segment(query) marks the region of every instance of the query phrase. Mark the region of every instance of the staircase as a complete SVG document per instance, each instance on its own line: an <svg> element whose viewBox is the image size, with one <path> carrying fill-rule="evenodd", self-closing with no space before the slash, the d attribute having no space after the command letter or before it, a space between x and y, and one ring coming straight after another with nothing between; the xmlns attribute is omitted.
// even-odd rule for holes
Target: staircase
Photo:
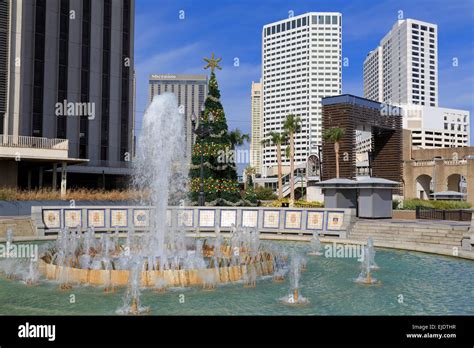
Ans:
<svg viewBox="0 0 474 348"><path fill-rule="evenodd" d="M295 191L303 186L303 188L307 188L307 182L305 175L306 169L305 165L300 164L295 167L294 172L294 185ZM289 196L290 196L291 191L290 180L290 174L288 174L282 177L282 189L283 197L285 198Z"/></svg>
<svg viewBox="0 0 474 348"><path fill-rule="evenodd" d="M283 184L282 189L283 196L284 198L290 196L291 191L291 187L289 182L289 180L287 184ZM295 185L294 183L295 190L300 189L302 185L302 178L300 177L296 177L295 175L295 181L294 179ZM306 185L306 180L303 179L303 188L306 188L307 184Z"/></svg>
<svg viewBox="0 0 474 348"><path fill-rule="evenodd" d="M461 242L464 233L468 231L469 227L469 223L438 221L421 221L389 220L385 221L377 220L366 220L360 219L354 225L349 234L348 238L355 240L366 241L368 237L372 237L377 246L402 246L421 247L425 247L437 249L451 249L454 247L461 247Z"/></svg>

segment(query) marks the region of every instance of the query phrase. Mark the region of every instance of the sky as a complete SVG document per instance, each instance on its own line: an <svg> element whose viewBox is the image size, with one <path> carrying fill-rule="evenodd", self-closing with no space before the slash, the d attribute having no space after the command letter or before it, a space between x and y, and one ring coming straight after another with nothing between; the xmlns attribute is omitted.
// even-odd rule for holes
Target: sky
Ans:
<svg viewBox="0 0 474 348"><path fill-rule="evenodd" d="M363 62L368 52L376 47L399 17L416 19L438 24L439 106L469 110L471 114L471 135L474 124L474 0L324 0L148 0L136 0L135 33L136 107L136 130L139 137L142 118L148 102L148 75L153 74L209 74L208 70L202 70L205 64L203 58L215 53L217 57L222 57L221 70L216 73L221 93L221 97L230 130L238 128L245 133L251 134L250 94L252 81L259 81L261 74L261 32L264 25L289 17L290 12L298 15L308 12L334 11L342 13L342 56L349 64L342 69L342 92L363 96Z"/></svg>

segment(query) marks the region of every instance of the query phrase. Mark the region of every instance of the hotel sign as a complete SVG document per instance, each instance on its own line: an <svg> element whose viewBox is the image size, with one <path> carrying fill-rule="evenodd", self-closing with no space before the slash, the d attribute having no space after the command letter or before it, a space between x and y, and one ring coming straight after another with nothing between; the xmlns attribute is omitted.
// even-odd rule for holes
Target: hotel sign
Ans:
<svg viewBox="0 0 474 348"><path fill-rule="evenodd" d="M151 75L151 78L156 79L175 79L178 77L175 75L161 74L163 75Z"/></svg>

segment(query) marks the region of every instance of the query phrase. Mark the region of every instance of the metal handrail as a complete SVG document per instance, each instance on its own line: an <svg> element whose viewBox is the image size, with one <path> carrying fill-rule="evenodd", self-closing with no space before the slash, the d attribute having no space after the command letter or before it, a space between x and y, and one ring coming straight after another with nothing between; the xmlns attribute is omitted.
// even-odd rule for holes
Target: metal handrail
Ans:
<svg viewBox="0 0 474 348"><path fill-rule="evenodd" d="M61 150L68 150L69 145L69 141L66 139L53 139L41 137L22 136L12 135L5 135L1 134L0 137L0 147L30 148L46 149Z"/></svg>

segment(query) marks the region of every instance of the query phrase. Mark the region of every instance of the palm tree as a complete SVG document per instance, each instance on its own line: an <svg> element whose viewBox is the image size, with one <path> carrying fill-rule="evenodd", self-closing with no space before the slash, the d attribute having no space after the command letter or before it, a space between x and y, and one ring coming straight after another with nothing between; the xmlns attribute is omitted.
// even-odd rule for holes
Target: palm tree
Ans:
<svg viewBox="0 0 474 348"><path fill-rule="evenodd" d="M282 187L282 162L281 145L286 142L287 137L286 133L270 132L269 137L261 141L264 146L269 145L275 145L277 149L278 174L278 198L281 199L283 198Z"/></svg>
<svg viewBox="0 0 474 348"><path fill-rule="evenodd" d="M339 154L340 142L343 137L345 133L345 129L343 128L338 127L335 127L327 129L324 132L323 137L325 141L329 141L334 143L334 148L336 159L336 178L339 178Z"/></svg>
<svg viewBox="0 0 474 348"><path fill-rule="evenodd" d="M256 174L256 168L251 166L247 166L245 169L245 179L244 183L245 189L250 188L248 187L253 188L253 181L252 177Z"/></svg>
<svg viewBox="0 0 474 348"><path fill-rule="evenodd" d="M290 190L291 188L290 201L294 201L295 197L294 184L294 154L295 150L294 143L294 139L295 133L298 133L301 129L301 118L289 113L287 117L283 126L283 128L288 135L290 142Z"/></svg>
<svg viewBox="0 0 474 348"><path fill-rule="evenodd" d="M251 137L247 134L242 134L242 133L239 129L235 129L235 130L230 132L229 134L229 138L231 145L231 149L234 150L236 146L241 146L243 145L245 141L249 142Z"/></svg>

